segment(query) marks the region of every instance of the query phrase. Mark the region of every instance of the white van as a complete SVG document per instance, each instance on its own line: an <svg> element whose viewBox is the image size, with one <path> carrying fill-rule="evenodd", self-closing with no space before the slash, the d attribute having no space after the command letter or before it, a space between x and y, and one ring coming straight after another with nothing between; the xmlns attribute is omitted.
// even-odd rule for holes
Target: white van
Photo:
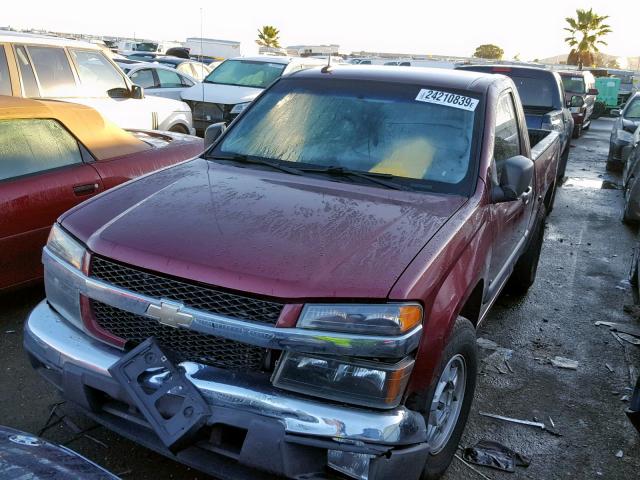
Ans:
<svg viewBox="0 0 640 480"><path fill-rule="evenodd" d="M304 69L326 65L328 61L307 57L294 57L261 55L253 57L239 57L226 60L213 70L202 82L182 92L182 99L190 105L193 113L195 127L198 134L202 134L210 124L221 122L229 122L234 118L269 85L280 76Z"/></svg>
<svg viewBox="0 0 640 480"><path fill-rule="evenodd" d="M154 96L145 97L143 88L133 84L97 44L53 37L26 34L0 30L0 94L31 98L43 98L64 100L93 107L104 116L123 128L167 130L183 133L194 133L192 116L189 106L180 101Z"/></svg>

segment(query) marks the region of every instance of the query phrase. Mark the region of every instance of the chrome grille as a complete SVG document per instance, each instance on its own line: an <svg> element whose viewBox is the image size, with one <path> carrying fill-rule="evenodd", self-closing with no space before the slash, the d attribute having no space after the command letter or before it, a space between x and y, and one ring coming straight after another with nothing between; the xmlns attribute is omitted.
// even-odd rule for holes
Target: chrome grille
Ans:
<svg viewBox="0 0 640 480"><path fill-rule="evenodd" d="M173 300L195 309L239 319L271 324L275 324L284 306L279 303L247 297L223 291L207 286L175 279L154 273L150 273L133 267L113 262L98 256L92 256L90 276L124 289L159 299Z"/></svg>
<svg viewBox="0 0 640 480"><path fill-rule="evenodd" d="M239 342L197 332L182 328L175 328L160 324L157 320L134 314L91 299L91 307L95 323L101 328L127 341L130 345L134 346L150 337L154 337L162 348L174 352L181 361L191 361L231 370L261 370L267 349L262 348Z"/></svg>

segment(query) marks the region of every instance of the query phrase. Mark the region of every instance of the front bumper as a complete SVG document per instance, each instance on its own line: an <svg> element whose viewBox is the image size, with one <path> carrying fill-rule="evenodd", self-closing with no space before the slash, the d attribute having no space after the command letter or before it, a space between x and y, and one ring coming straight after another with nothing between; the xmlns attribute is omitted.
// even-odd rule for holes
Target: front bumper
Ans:
<svg viewBox="0 0 640 480"><path fill-rule="evenodd" d="M111 376L107 370L123 355L121 351L91 338L67 322L43 300L31 313L25 326L24 344L35 368L54 384L66 398L79 405L94 419L119 433L161 453L196 468L223 478L262 478L253 469L290 477L308 474L327 475L327 450L335 450L370 455L369 479L402 477L407 479L418 478L428 452L424 417L401 406L389 411L351 407L289 394L276 389L260 378L248 376L243 378L235 373L190 362L182 362L187 377L199 390L211 408L211 416L198 442L174 454L164 448L143 417L130 412L133 403L119 384ZM157 380L151 376L147 380L152 387ZM223 440L232 437L233 442Z"/></svg>

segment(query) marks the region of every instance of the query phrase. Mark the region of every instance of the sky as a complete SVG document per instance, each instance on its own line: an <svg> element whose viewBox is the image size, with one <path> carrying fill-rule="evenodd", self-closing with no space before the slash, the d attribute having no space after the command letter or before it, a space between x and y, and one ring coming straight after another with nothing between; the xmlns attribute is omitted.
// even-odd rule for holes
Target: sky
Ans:
<svg viewBox="0 0 640 480"><path fill-rule="evenodd" d="M598 14L611 16L608 22L614 31L607 38L609 46L600 48L603 52L619 56L640 56L638 29L640 3L626 0L593 0L589 2L568 0L503 1L499 0L464 0L439 2L400 0L382 2L371 0L257 1L253 0L217 1L188 0L181 2L162 0L147 2L115 0L104 1L76 0L28 0L21 2L10 1L3 5L0 27L33 28L66 32L134 37L146 39L183 41L188 37L200 37L200 13L202 9L202 37L241 41L243 54L256 54L256 31L263 25L273 25L280 30L281 46L305 44L340 44L340 52L371 51L470 56L478 45L491 42L503 48L507 59L517 54L523 60L548 57L569 52L564 40L565 17L575 15L576 8L593 8Z"/></svg>

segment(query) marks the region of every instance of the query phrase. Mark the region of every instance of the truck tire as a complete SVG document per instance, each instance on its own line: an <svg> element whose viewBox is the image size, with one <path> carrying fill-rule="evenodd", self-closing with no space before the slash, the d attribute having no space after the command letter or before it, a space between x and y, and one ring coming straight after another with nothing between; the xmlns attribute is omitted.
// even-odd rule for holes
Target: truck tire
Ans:
<svg viewBox="0 0 640 480"><path fill-rule="evenodd" d="M546 196L544 203L546 210L546 214L547 216L552 212L555 201L556 195L556 189L558 181L557 178L549 189Z"/></svg>
<svg viewBox="0 0 640 480"><path fill-rule="evenodd" d="M582 134L582 124L578 124L580 125L575 125L574 128L572 137L575 139L579 139Z"/></svg>
<svg viewBox="0 0 640 480"><path fill-rule="evenodd" d="M633 225L638 224L634 217L630 214L631 208L630 202L631 198L631 193L635 181L636 180L632 178L627 184L624 190L624 203L622 215L622 222L629 225Z"/></svg>
<svg viewBox="0 0 640 480"><path fill-rule="evenodd" d="M421 480L432 480L440 478L447 469L455 454L466 423L475 391L478 359L477 354L475 326L467 319L458 315L447 344L444 349L433 383L425 393L414 396L407 406L423 413L427 427L428 442L432 448L424 465ZM441 430L436 429L435 425L439 425Z"/></svg>
<svg viewBox="0 0 640 480"><path fill-rule="evenodd" d="M623 168L622 162L618 161L616 161L613 157L613 153L611 145L609 151L609 152L606 164L606 171L614 172L618 172L618 173L622 172Z"/></svg>
<svg viewBox="0 0 640 480"><path fill-rule="evenodd" d="M557 179L560 180L560 184L562 184L562 181L565 175L567 165L570 152L570 146L568 143L566 147L559 159L559 162L557 172Z"/></svg>
<svg viewBox="0 0 640 480"><path fill-rule="evenodd" d="M517 261L504 290L513 295L522 295L526 294L535 281L542 246L544 238L544 228L545 208L543 204L540 209L543 210L539 216L537 223L526 249Z"/></svg>

